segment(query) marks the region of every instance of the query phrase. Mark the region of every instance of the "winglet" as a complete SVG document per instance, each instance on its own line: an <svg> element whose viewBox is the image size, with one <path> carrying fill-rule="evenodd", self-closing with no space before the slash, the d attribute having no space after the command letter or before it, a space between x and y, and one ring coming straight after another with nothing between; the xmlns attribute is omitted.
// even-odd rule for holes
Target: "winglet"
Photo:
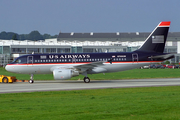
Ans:
<svg viewBox="0 0 180 120"><path fill-rule="evenodd" d="M168 21L164 21L159 24L160 27L165 26L167 27L171 25L169 24L172 22Z"/></svg>

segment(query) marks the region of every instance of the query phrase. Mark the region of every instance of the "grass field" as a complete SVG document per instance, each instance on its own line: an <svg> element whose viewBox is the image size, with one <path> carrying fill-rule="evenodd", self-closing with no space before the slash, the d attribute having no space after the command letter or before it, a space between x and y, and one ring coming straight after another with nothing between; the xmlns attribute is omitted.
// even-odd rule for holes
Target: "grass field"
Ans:
<svg viewBox="0 0 180 120"><path fill-rule="evenodd" d="M80 90L66 91L44 92L22 93L0 94L0 119L3 120L61 120L96 120L100 119L115 120L180 120L180 86L174 86L172 87L156 87L134 88L106 89L90 90Z"/></svg>
<svg viewBox="0 0 180 120"><path fill-rule="evenodd" d="M89 75L87 76L92 80L109 80L126 79L135 79L152 78L180 78L180 69L135 69L131 70L125 71L113 73L105 73L105 75L101 74L97 74ZM22 80L29 80L30 76L29 74L19 74L7 72L4 68L1 67L0 70L0 75L16 76L17 79ZM53 80L53 75L51 74L44 74L36 75L35 73L34 78L34 80ZM76 80L81 79L81 80L85 77L81 75L76 77L71 78L71 80Z"/></svg>
<svg viewBox="0 0 180 120"><path fill-rule="evenodd" d="M167 87L158 87L130 88L108 89L81 90L63 91L38 92L24 93L18 93L0 94L0 120L42 120L50 120L48 119L55 120L94 120L102 119L113 120L155 120L180 120L180 86L169 86ZM130 79L153 78L180 78L180 69L135 69L132 70L114 73L89 75L92 80L94 79L98 80L107 79ZM15 76L19 79L29 79L29 75L18 74L10 73L4 70L4 68L0 68L0 74L12 76ZM47 75L34 75L35 80L52 80L53 76L49 74ZM77 76L79 77L71 78L76 80L80 78L81 80L84 76Z"/></svg>

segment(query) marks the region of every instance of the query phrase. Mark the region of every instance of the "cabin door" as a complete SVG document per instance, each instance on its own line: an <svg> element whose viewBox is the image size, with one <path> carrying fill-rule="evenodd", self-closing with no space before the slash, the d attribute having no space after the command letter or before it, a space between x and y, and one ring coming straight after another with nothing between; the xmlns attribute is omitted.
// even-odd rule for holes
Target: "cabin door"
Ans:
<svg viewBox="0 0 180 120"><path fill-rule="evenodd" d="M132 56L132 63L136 63L137 65L138 61L138 54L137 53L133 53Z"/></svg>
<svg viewBox="0 0 180 120"><path fill-rule="evenodd" d="M76 63L76 58L72 58L72 63Z"/></svg>
<svg viewBox="0 0 180 120"><path fill-rule="evenodd" d="M28 56L27 59L27 66L33 66L33 56Z"/></svg>

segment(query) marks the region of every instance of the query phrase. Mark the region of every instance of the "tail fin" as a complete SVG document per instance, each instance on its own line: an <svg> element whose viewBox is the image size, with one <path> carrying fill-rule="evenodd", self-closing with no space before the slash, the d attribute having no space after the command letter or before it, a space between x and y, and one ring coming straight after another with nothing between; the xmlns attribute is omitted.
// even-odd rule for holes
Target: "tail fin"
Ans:
<svg viewBox="0 0 180 120"><path fill-rule="evenodd" d="M162 53L163 53L167 37L168 32L170 25L171 22L169 21L165 21L167 22L160 22L159 24L147 38L144 43L137 51L155 52Z"/></svg>

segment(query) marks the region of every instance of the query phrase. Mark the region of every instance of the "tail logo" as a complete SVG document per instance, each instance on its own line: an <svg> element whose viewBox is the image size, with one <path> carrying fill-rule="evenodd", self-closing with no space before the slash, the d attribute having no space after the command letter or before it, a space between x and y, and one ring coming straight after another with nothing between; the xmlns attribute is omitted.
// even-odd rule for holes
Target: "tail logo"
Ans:
<svg viewBox="0 0 180 120"><path fill-rule="evenodd" d="M152 36L152 43L164 43L164 35L155 35L157 36Z"/></svg>

